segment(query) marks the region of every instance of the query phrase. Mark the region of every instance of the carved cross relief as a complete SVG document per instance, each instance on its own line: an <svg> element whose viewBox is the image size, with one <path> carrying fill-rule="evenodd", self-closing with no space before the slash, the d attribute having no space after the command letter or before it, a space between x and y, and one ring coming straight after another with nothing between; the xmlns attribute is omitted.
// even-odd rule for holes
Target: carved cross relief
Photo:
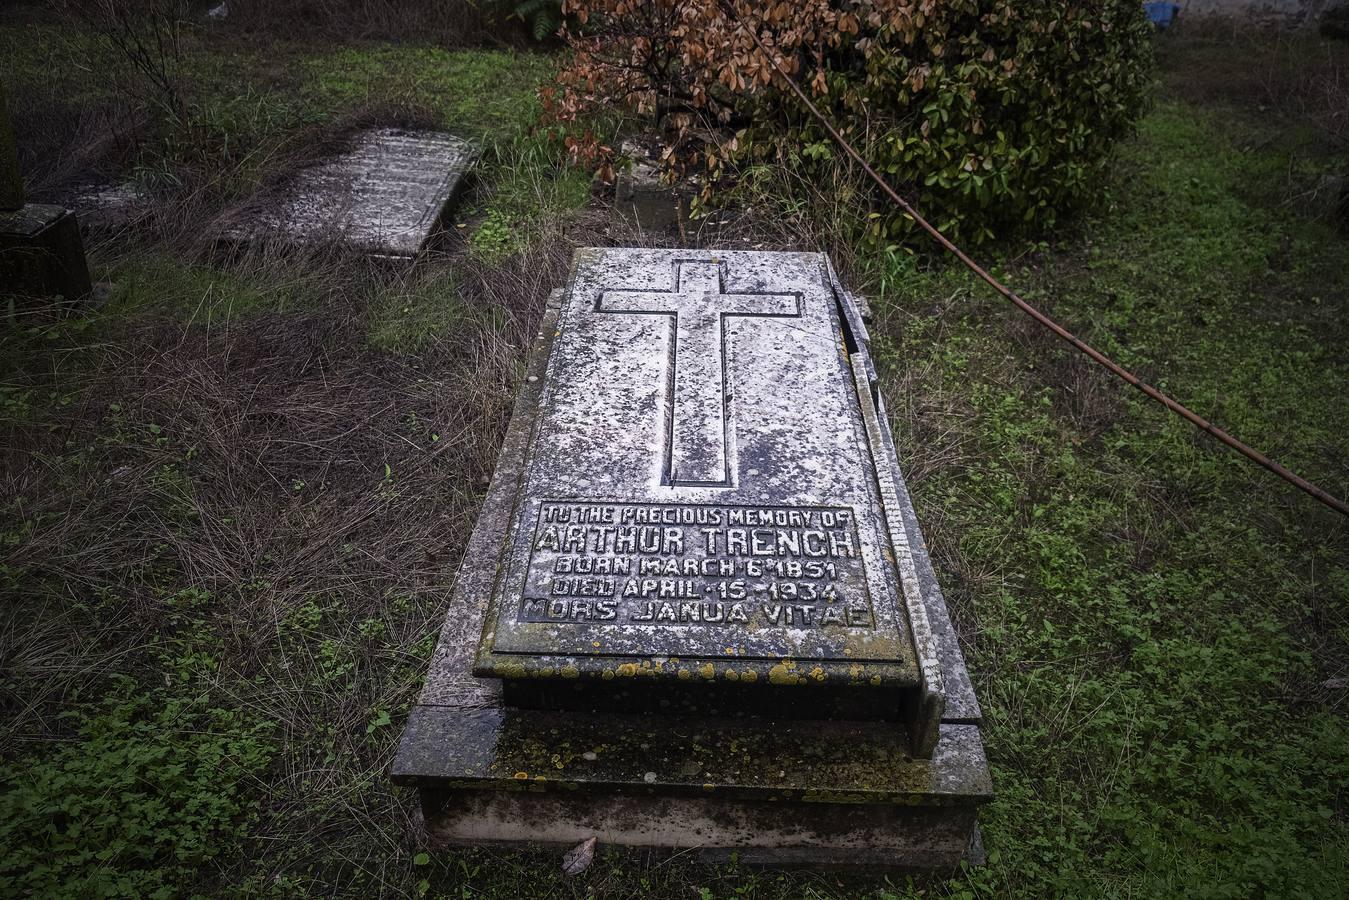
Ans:
<svg viewBox="0 0 1349 900"><path fill-rule="evenodd" d="M800 317L801 294L795 293L726 294L724 262L684 260L674 263L674 291L610 290L600 295L596 310L604 313L658 315L667 317L669 346L664 404L666 420L662 484L685 486L732 487L734 478L731 468L731 450L734 438L734 394L727 363L726 322L729 317Z"/></svg>

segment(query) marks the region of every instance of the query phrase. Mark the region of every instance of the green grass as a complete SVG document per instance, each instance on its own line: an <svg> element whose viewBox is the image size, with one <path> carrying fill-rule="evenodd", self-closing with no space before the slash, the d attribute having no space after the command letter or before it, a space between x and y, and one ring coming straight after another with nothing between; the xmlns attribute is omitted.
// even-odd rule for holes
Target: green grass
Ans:
<svg viewBox="0 0 1349 900"><path fill-rule="evenodd" d="M141 164L168 177L213 158L236 161L238 193L269 172L270 148L370 107L413 108L489 138L481 179L464 216L466 252L404 274L316 258L201 261L149 240L97 246L95 274L117 285L103 309L68 318L10 316L0 329L0 594L7 602L0 682L8 722L0 737L0 891L63 894L678 897L1342 897L1349 882L1344 786L1349 783L1349 735L1343 715L1349 622L1349 538L1340 519L1069 353L955 267L909 257L857 260L858 288L873 296L875 350L909 482L977 683L997 798L981 818L990 863L952 876L878 877L706 867L603 849L585 875L562 877L555 856L475 850L425 853L410 838L411 795L387 784L388 760L428 665L453 572L490 470L538 311L494 265L511 257L537 269L539 239L589 200L589 178L566 169L533 124L533 89L554 64L545 57L395 47L286 45L238 57L241 76L227 80L225 51L198 49L195 130L170 132ZM1245 106L1183 99L1166 81L1093 214L1039 247L1007 252L994 264L1029 299L1193 408L1343 497L1348 493L1349 244L1283 196L1349 157L1305 150L1306 135ZM0 43L36 79L35 41L0 28ZM86 75L54 90L97 90Z"/></svg>
<svg viewBox="0 0 1349 900"><path fill-rule="evenodd" d="M335 46L294 37L267 41L265 47L244 44L242 37L189 26L182 30L181 57L167 68L180 96L180 105L168 110L164 96L104 40L81 30L79 25L20 22L0 28L0 50L7 62L6 79L20 143L49 138L52 127L72 129L71 140L90 137L73 133L75 120L89 109L107 109L118 127L129 132L138 112L149 114L126 165L107 176L138 181L172 195L177 186L205 181L205 198L221 204L241 201L259 187L289 175L295 154L310 152L315 143L372 122L446 129L478 143L492 162L497 151L527 139L541 112L536 88L554 73L557 61L545 54L506 50L450 50L372 42Z"/></svg>
<svg viewBox="0 0 1349 900"><path fill-rule="evenodd" d="M957 453L965 465L941 467L914 487L920 516L934 533L943 582L975 635L969 657L982 703L997 798L982 819L991 864L959 880L978 894L1046 896L1340 896L1349 882L1349 837L1343 822L1343 786L1349 782L1349 732L1326 680L1343 671L1349 628L1349 552L1341 519L1221 447L1135 392L1075 363L1050 337L1028 336L1017 316L964 274L945 268L911 275L901 290L880 299L879 354L893 386L897 433L939 435L940 448L908 436L902 458ZM1342 496L1349 494L1345 341L1344 306L1349 300L1349 247L1325 228L1279 213L1252 187L1280 162L1277 152L1241 153L1223 137L1233 120L1182 105L1162 102L1125 150L1108 214L1086 224L1062 248L1003 263L1011 284L1105 350L1213 419ZM949 298L942 313L930 313L934 298Z"/></svg>
<svg viewBox="0 0 1349 900"><path fill-rule="evenodd" d="M165 314L209 324L214 321L228 322L263 310L282 311L296 303L301 292L294 282L283 278L274 269L262 275L236 271L223 271L211 266L186 262L166 253L152 253L119 261L105 273L113 286L105 310L111 323L125 317Z"/></svg>
<svg viewBox="0 0 1349 900"><path fill-rule="evenodd" d="M478 210L469 213L469 217L479 219L470 230L468 242L474 257L486 263L498 262L543 240L550 226L585 206L591 195L592 176L583 169L560 167L553 146L536 139L516 142L500 151L495 168L497 179L491 194L483 200Z"/></svg>
<svg viewBox="0 0 1349 900"><path fill-rule="evenodd" d="M390 45L361 49L340 49L307 58L302 65L305 77L301 92L306 103L324 109L359 106L373 101L387 102L391 99L435 111L443 127L456 129L470 138L503 141L524 133L537 119L540 107L535 89L555 71L555 60L545 55L503 51L447 51L436 49Z"/></svg>

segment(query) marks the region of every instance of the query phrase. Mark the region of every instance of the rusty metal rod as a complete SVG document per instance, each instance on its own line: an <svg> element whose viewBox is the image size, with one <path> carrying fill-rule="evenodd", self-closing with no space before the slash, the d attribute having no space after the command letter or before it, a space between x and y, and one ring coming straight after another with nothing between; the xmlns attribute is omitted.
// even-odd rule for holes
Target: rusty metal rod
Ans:
<svg viewBox="0 0 1349 900"><path fill-rule="evenodd" d="M741 28L746 30L760 51L811 113L826 129L834 140L896 204L939 244L996 291L1042 325L1124 381L1218 440L1341 514L1349 516L1349 504L1337 498L1241 441L1142 380L1035 308L979 265L921 215L883 179L834 127L764 45L755 30L746 25L727 0L719 0L723 9Z"/></svg>

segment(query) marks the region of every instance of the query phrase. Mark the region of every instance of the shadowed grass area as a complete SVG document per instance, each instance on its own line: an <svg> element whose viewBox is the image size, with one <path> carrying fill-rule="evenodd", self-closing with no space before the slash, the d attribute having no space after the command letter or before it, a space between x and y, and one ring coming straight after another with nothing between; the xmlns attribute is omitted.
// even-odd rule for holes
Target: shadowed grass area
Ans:
<svg viewBox="0 0 1349 900"><path fill-rule="evenodd" d="M108 303L66 318L38 308L0 322L0 700L4 710L0 893L497 897L1342 896L1349 880L1344 788L1349 782L1349 739L1343 718L1349 668L1349 537L1341 520L1072 355L954 267L904 256L853 259L844 240L829 248L876 310L872 331L902 461L983 701L997 798L983 817L987 867L908 879L695 866L686 857L601 851L586 874L564 878L553 855L472 850L426 853L414 843L411 795L387 784L388 761L423 676L546 293L563 282L572 246L607 241L600 215L580 212L589 184L526 132L548 59L406 48L309 47L237 57L248 78L210 86L215 147L230 143L245 185L286 163L258 149L370 106L409 107L497 134L459 242L408 271L310 253L245 255L227 260L186 253L166 228L95 243L95 274L116 284ZM1047 243L994 261L1015 287L1088 339L1225 427L1342 496L1348 493L1349 248L1306 193L1323 172L1349 170L1343 151L1259 110L1263 93L1215 101L1192 81L1207 70L1163 52L1172 69L1136 139L1124 146L1099 210ZM789 217L762 221L767 246L803 241ZM201 142L163 166L170 175L195 166ZM1245 53L1287 53L1243 36ZM20 47L25 38L0 29L0 46Z"/></svg>
<svg viewBox="0 0 1349 900"><path fill-rule="evenodd" d="M554 73L557 61L545 54L513 50L452 50L354 40L341 44L306 37L303 30L276 38L196 23L184 24L174 47L156 67L178 95L172 101L100 36L85 30L79 18L14 14L0 21L0 52L5 58L11 110L30 189L39 196L60 198L73 184L91 180L134 181L175 202L190 194L195 205L217 206L235 203L291 174L295 166L341 144L352 130L363 125L387 124L446 129L476 142L494 163L498 154L510 159L537 121L540 109L537 87Z"/></svg>

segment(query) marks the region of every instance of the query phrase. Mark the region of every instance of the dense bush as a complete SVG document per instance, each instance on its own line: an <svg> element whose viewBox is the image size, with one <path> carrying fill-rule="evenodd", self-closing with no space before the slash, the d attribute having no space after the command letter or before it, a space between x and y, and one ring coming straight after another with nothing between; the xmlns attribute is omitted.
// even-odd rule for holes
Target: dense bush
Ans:
<svg viewBox="0 0 1349 900"><path fill-rule="evenodd" d="M681 146L666 157L704 164L714 177L761 162L776 162L817 184L839 155L826 134L788 90L746 28L756 29L764 45L878 168L945 229L964 238L986 238L1023 224L1050 227L1058 214L1091 196L1115 140L1128 132L1143 108L1151 60L1149 30L1137 0L796 0L566 0L564 7L575 22L568 37L576 54L557 94L546 98L563 120L590 102L621 102L656 115L683 137L697 133L701 146L694 153ZM868 226L872 239L884 244L905 237L913 224L879 202Z"/></svg>

